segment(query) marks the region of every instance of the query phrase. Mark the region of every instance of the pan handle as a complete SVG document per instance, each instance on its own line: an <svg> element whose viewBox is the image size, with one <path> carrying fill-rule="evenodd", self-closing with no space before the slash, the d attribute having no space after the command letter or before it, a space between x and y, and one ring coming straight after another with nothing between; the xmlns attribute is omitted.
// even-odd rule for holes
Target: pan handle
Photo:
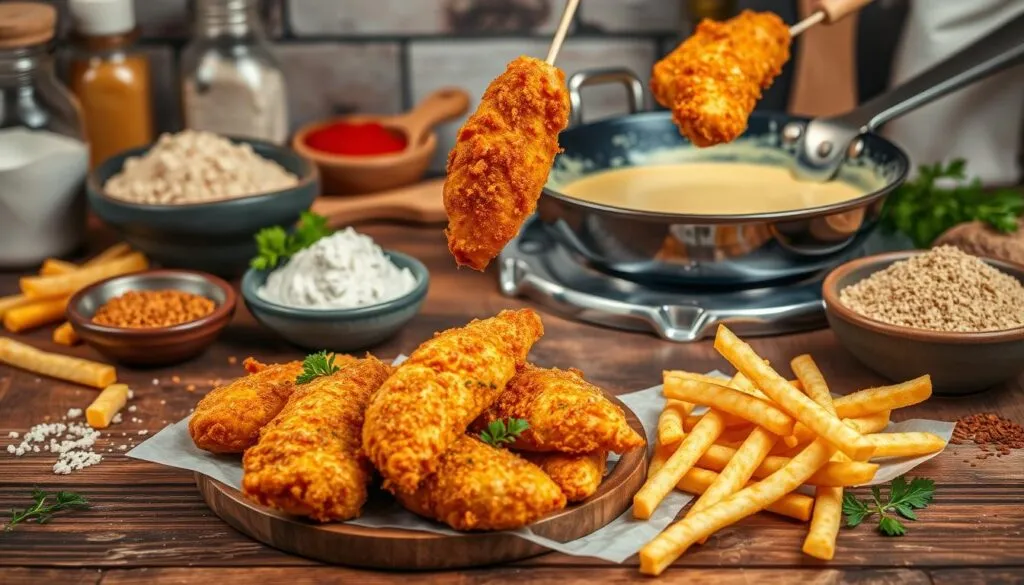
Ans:
<svg viewBox="0 0 1024 585"><path fill-rule="evenodd" d="M833 176L848 152L855 155L860 149L858 135L874 131L886 122L918 108L952 92L1018 63L1024 62L1024 11L1016 17L957 53L911 79L849 112L837 116L812 120L802 129L798 127L787 127L784 136L798 139L797 170L808 178L818 180L828 180Z"/></svg>
<svg viewBox="0 0 1024 585"><path fill-rule="evenodd" d="M583 105L581 91L583 87L613 83L619 84L627 88L628 108L630 114L636 113L645 109L645 96L643 83L630 69L620 68L606 68L580 71L572 75L567 83L571 106L569 126L575 126L581 124L583 120Z"/></svg>

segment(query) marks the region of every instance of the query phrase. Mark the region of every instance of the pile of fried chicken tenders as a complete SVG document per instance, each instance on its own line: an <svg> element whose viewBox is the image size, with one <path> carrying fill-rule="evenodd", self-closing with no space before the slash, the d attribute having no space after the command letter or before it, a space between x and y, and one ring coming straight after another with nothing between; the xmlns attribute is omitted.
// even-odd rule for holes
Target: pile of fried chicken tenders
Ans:
<svg viewBox="0 0 1024 585"><path fill-rule="evenodd" d="M243 494L251 500L283 512L325 522L357 518L380 474L380 485L408 510L460 530L500 530L518 528L594 494L602 481L609 452L623 453L645 446L645 441L628 423L624 412L576 370L543 369L527 363L527 353L544 332L540 317L530 309L501 311L500 315L435 334L396 368L370 355L361 358L323 353L311 355L304 362L264 365L250 359L244 363L249 374L210 392L197 406L188 428L197 447L215 453L243 453Z"/></svg>

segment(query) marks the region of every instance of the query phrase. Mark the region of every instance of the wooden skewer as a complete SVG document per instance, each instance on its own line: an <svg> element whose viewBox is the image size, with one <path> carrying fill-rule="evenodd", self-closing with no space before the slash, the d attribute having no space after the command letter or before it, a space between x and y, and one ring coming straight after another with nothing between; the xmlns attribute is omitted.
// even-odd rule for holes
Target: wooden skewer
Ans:
<svg viewBox="0 0 1024 585"><path fill-rule="evenodd" d="M827 24L835 23L846 16L859 10L871 2L873 0L821 0L816 11L808 17L790 27L789 31L791 37L795 37L816 25L823 22Z"/></svg>
<svg viewBox="0 0 1024 585"><path fill-rule="evenodd" d="M569 28L571 24L580 1L581 0L567 0L567 2L560 22L553 39L546 58L546 63L553 66L566 37Z"/></svg>

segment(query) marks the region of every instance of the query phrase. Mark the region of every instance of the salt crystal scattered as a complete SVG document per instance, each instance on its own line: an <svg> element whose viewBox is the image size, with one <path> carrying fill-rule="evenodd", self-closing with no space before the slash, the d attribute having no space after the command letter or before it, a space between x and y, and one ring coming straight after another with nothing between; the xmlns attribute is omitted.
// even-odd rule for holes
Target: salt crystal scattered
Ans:
<svg viewBox="0 0 1024 585"><path fill-rule="evenodd" d="M132 413L136 412L137 408L135 405L132 405L128 407L128 412L132 412Z"/></svg>
<svg viewBox="0 0 1024 585"><path fill-rule="evenodd" d="M120 412L118 412L113 416L112 421L113 424L118 424L122 422L122 416Z"/></svg>
<svg viewBox="0 0 1024 585"><path fill-rule="evenodd" d="M80 418L83 414L83 410L79 408L70 408L66 414L67 418L72 419Z"/></svg>
<svg viewBox="0 0 1024 585"><path fill-rule="evenodd" d="M132 399L134 398L134 392L129 388L127 391L127 399L131 400Z"/></svg>
<svg viewBox="0 0 1024 585"><path fill-rule="evenodd" d="M19 438L19 433L15 431L12 431L8 433L8 438L12 438L15 439Z"/></svg>
<svg viewBox="0 0 1024 585"><path fill-rule="evenodd" d="M142 429L144 430L139 430L137 434L141 436L147 435L148 434L148 430Z"/></svg>

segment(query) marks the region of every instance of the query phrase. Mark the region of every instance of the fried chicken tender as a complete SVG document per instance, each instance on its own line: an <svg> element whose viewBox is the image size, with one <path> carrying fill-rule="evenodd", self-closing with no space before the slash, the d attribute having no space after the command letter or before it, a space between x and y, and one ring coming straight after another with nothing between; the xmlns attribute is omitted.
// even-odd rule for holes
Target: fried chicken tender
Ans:
<svg viewBox="0 0 1024 585"><path fill-rule="evenodd" d="M531 309L507 310L491 318L473 321L464 327L451 329L437 334L414 351L396 370L374 397L367 410L363 436L363 448L384 479L386 488L412 493L424 478L436 470L441 456L465 432L468 425L492 403L525 360L529 349L544 332L540 317Z"/></svg>
<svg viewBox="0 0 1024 585"><path fill-rule="evenodd" d="M673 117L682 134L700 148L734 140L745 131L748 119L761 95L771 84L789 58L790 36L788 26L774 13L745 10L734 18L720 22L705 20L698 25L694 34L653 67L650 89L658 102L672 111Z"/></svg>
<svg viewBox="0 0 1024 585"><path fill-rule="evenodd" d="M510 446L514 449L530 451L557 451L576 454L605 450L624 453L643 445L643 438L630 427L622 410L606 398L600 389L586 381L579 370L545 369L528 364L522 367L493 405L474 422L472 429L476 432L483 431L493 421L514 418L525 419L530 426Z"/></svg>
<svg viewBox="0 0 1024 585"><path fill-rule="evenodd" d="M396 496L399 502L412 512L444 523L457 530L503 530L521 527L565 506L566 498L559 486L538 467L504 449L498 449L467 435L461 435L440 459L435 473L427 477L417 491L410 493L397 492Z"/></svg>
<svg viewBox="0 0 1024 585"><path fill-rule="evenodd" d="M294 390L294 380L302 372L302 363L298 361L281 364L265 365L250 357L244 361L244 367L251 374L239 378L226 385L215 388L198 403L189 422L189 432L197 447L215 453L239 453L256 444L260 429L281 411Z"/></svg>
<svg viewBox="0 0 1024 585"><path fill-rule="evenodd" d="M257 445L247 450L243 458L243 494L256 502L291 514L305 516L322 522L346 520L358 516L367 498L367 486L372 479L373 469L361 450L361 436L365 410L370 398L393 371L390 366L369 355L364 359L354 361L339 371L297 386L284 409L262 430Z"/></svg>
<svg viewBox="0 0 1024 585"><path fill-rule="evenodd" d="M558 135L567 126L570 104L563 71L540 60L522 55L508 64L507 70L491 82L474 114L470 116L458 132L455 146L449 153L443 199L449 222L446 232L449 248L457 263L481 271L519 231L524 222L534 211L555 156L559 152Z"/></svg>
<svg viewBox="0 0 1024 585"><path fill-rule="evenodd" d="M538 466L557 484L564 494L568 502L578 502L584 500L594 494L602 482L607 465L608 452L603 450L590 453L580 454L569 454L557 452L520 452L519 455Z"/></svg>

